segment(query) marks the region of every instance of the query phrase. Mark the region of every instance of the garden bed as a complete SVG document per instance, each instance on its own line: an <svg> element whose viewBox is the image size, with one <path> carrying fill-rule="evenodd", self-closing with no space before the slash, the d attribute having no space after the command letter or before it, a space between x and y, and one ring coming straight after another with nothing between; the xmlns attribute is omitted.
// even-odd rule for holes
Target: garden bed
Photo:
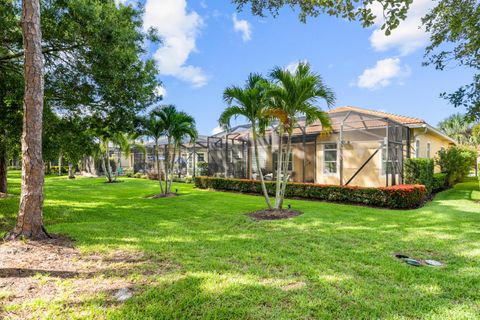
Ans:
<svg viewBox="0 0 480 320"><path fill-rule="evenodd" d="M329 185L325 185L306 183L288 183L286 189L285 196L288 198L296 198L345 203L351 203L371 206L376 207L384 207L394 209L406 209L417 208L423 204L427 196L427 191L424 185L401 185L386 187L372 188L352 186ZM195 184L196 188L249 193L262 194L261 182L256 180L236 179L231 179L208 177L195 177ZM269 195L275 195L275 181L265 182Z"/></svg>

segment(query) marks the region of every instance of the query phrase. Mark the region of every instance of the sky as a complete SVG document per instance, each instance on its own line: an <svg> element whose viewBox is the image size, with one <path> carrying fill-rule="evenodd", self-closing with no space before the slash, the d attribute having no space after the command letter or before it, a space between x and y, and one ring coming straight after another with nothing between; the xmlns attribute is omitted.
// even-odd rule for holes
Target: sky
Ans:
<svg viewBox="0 0 480 320"><path fill-rule="evenodd" d="M164 43L159 46L150 46L148 55L156 60L163 86L157 90L165 96L161 104L174 104L180 109L194 116L200 133L208 135L218 131L218 117L226 106L222 99L222 94L225 88L232 85L243 85L249 73L254 72L266 75L275 66L294 68L299 61L307 61L314 71L320 74L326 83L337 94L336 106L349 105L420 118L435 126L438 122L453 113L466 111L452 107L446 100L439 97L440 92L451 92L471 80L472 72L456 67L437 72L432 66L422 66L424 50L428 42L428 34L420 28L420 19L429 9L434 2L430 0L415 0L406 20L388 37L380 30L381 19L377 19L376 24L369 28L364 28L358 23L322 15L316 18L309 18L305 24L298 20L298 13L288 8L282 9L278 17L263 18L251 15L247 6L242 12L236 12L236 6L227 1L209 0L142 0L145 7L144 28L156 27ZM326 111L326 105L320 101L318 106ZM232 125L244 123L244 119L238 119ZM125 3L130 0L116 0Z"/></svg>

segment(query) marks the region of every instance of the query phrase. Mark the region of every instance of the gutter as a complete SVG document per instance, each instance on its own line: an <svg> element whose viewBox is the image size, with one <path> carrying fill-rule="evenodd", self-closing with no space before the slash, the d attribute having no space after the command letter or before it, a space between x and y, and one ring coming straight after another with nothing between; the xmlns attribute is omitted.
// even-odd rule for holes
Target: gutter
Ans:
<svg viewBox="0 0 480 320"><path fill-rule="evenodd" d="M455 145L457 145L457 142L452 138L435 128L428 124L424 123L425 124L407 125L407 126L412 129L423 128L425 131L426 134L428 131L432 131L435 134L441 137Z"/></svg>

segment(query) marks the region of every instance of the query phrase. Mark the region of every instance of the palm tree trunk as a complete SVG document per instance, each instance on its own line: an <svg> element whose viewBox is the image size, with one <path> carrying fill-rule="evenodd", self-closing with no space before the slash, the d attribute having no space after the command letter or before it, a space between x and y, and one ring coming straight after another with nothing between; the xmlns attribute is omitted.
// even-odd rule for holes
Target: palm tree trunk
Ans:
<svg viewBox="0 0 480 320"><path fill-rule="evenodd" d="M285 195L286 188L288 181L289 176L288 173L288 165L290 161L291 153L291 133L289 132L288 136L287 149L284 162L284 169L283 176L282 189L280 198L280 202L279 209L282 209Z"/></svg>
<svg viewBox="0 0 480 320"><path fill-rule="evenodd" d="M158 148L159 150L158 141L159 140L155 140L155 162L157 167L158 179L160 187L161 194L163 194L164 193L162 181L161 177L160 166L159 153Z"/></svg>
<svg viewBox="0 0 480 320"><path fill-rule="evenodd" d="M257 169L258 170L259 170L262 189L266 203L267 203L268 209L272 209L269 196L266 187L264 179L263 173L260 167L260 162L259 158L258 145L256 130L255 131L253 124L252 126L252 135L254 146L254 155L256 163Z"/></svg>
<svg viewBox="0 0 480 320"><path fill-rule="evenodd" d="M73 171L73 164L69 163L68 166L68 178L71 179L75 179L75 177Z"/></svg>
<svg viewBox="0 0 480 320"><path fill-rule="evenodd" d="M169 185L169 191L170 193L171 189L173 182L173 173L175 164L176 150L176 144L174 141L174 146L172 154L171 171Z"/></svg>
<svg viewBox="0 0 480 320"><path fill-rule="evenodd" d="M105 152L104 159L104 165L105 173L107 180L109 183L113 182L112 172L109 155L108 148L107 146L107 151ZM108 147L108 144L107 145Z"/></svg>
<svg viewBox="0 0 480 320"><path fill-rule="evenodd" d="M275 209L279 209L281 204L281 187L282 175L283 153L283 126L280 126L278 134L279 136L278 150L277 161L276 185L275 203L274 206Z"/></svg>
<svg viewBox="0 0 480 320"><path fill-rule="evenodd" d="M167 144L165 147L165 154L164 159L165 165L165 179L166 185L165 190L165 194L168 194L169 192L168 184L169 178L169 148L171 140L168 138Z"/></svg>
<svg viewBox="0 0 480 320"><path fill-rule="evenodd" d="M49 237L43 225L43 208L44 196L43 192L44 182L44 165L42 157L42 130L44 91L42 44L42 38L40 24L40 5L39 0L22 0L22 26L24 53L25 58L24 69L25 84L22 147L22 180L20 202L16 225L6 239L15 239L21 237L33 239L44 239Z"/></svg>

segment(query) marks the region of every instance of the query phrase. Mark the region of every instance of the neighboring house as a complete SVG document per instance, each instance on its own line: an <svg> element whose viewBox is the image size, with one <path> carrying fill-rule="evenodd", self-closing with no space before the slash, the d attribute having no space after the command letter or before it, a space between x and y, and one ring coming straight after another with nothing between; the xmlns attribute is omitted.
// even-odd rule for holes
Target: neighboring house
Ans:
<svg viewBox="0 0 480 320"><path fill-rule="evenodd" d="M455 144L454 140L420 119L354 107L346 106L329 110L333 132L328 133L317 123L304 127L304 121L299 118L299 126L294 129L292 157L289 166L291 173L290 181L365 186L380 186L402 184L403 160L409 157L433 158L439 150ZM209 166L211 175L258 179L258 173L253 156L249 126L240 126L228 132L222 132L208 139L215 141L216 147L209 143ZM260 165L267 179L273 179L276 169L278 137L273 129L269 129L260 143Z"/></svg>
<svg viewBox="0 0 480 320"><path fill-rule="evenodd" d="M455 141L421 119L354 107L346 106L329 110L333 131L327 132L317 123L305 127L303 118L298 120L299 125L294 130L292 141L292 156L289 163L290 180L296 182L307 182L323 184L334 184L358 186L381 186L401 184L403 179L403 163L405 158L433 158L440 149L454 145ZM259 179L258 171L253 156L253 147L249 125L243 125L212 136L200 136L195 143L186 140L182 144L179 160L177 150L174 173L191 176L198 175L198 163L207 161L209 175L222 177ZM273 125L259 141L260 167L267 180L275 179L277 159L278 136ZM134 168L135 172L145 172L156 171L155 163L154 142L146 142L147 156L137 150L127 159L116 149L111 151L118 164L118 155L123 168ZM160 140L159 158L163 163L166 140Z"/></svg>

